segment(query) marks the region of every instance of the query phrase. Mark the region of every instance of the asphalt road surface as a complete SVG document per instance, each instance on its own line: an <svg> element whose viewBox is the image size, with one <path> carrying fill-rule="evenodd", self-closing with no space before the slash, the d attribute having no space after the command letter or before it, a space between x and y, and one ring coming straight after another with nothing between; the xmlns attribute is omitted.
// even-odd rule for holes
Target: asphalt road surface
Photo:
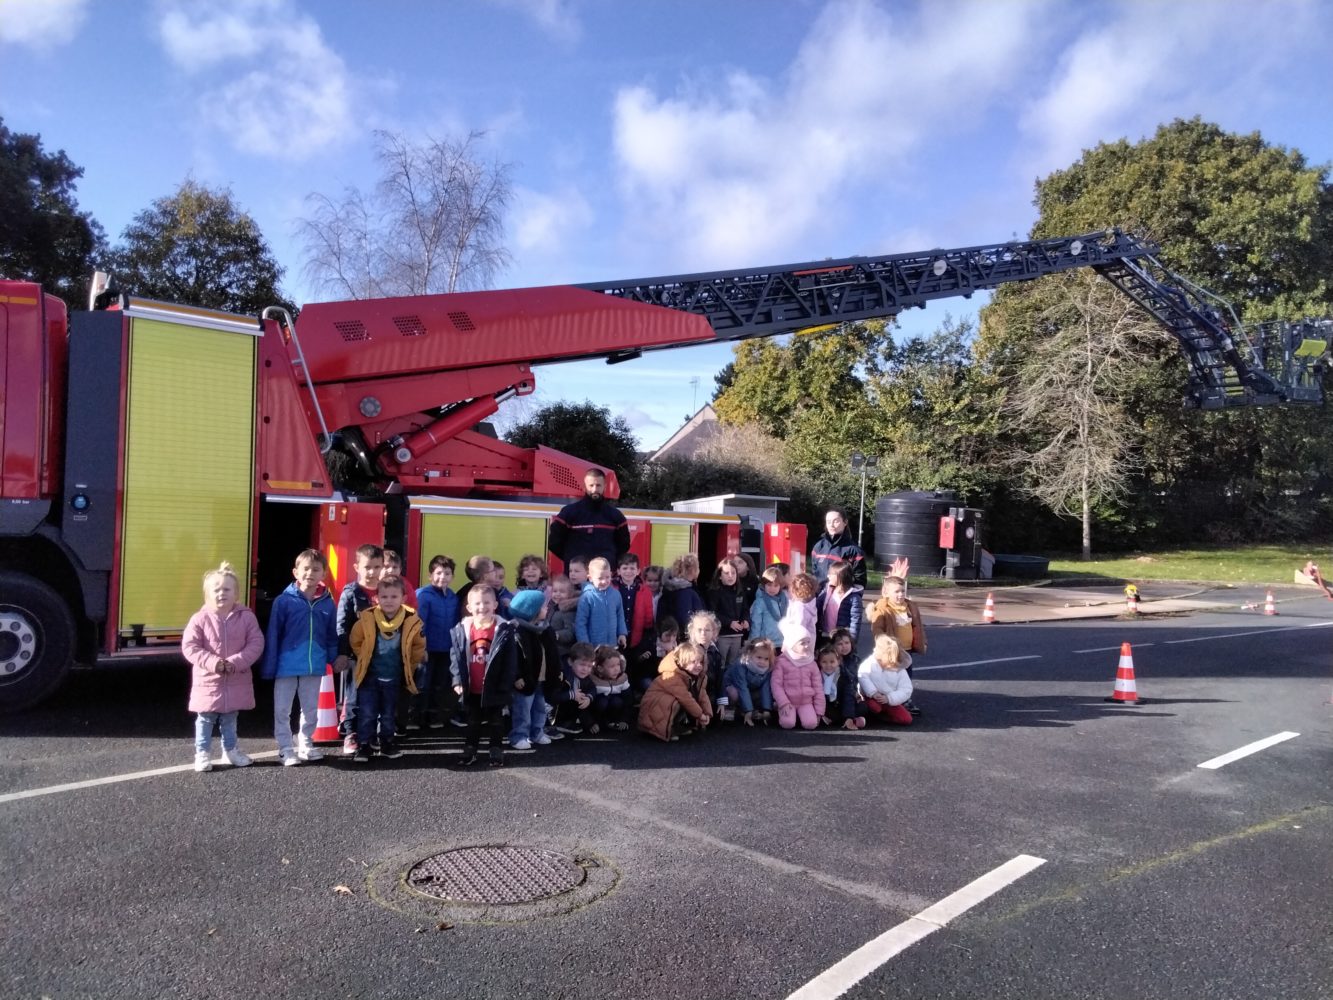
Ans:
<svg viewBox="0 0 1333 1000"><path fill-rule="evenodd" d="M510 758L505 770L458 770L459 731L431 732L405 743L405 758L358 768L340 759L282 769L271 756L246 769L194 774L184 665L139 665L80 672L48 707L0 722L0 997L254 997L425 997L810 998L1333 998L1333 601L1286 604L1278 618L1237 611L1150 620L934 628L914 676L924 714L912 728L798 733L733 727L668 746L636 735L573 739ZM485 894L557 892L535 902L491 905L434 899L417 863L436 854L460 861ZM1131 641L1140 705L1109 704L1122 642ZM274 749L265 711L242 715L242 747L253 754ZM1198 765L1262 742L1262 748L1208 769Z"/></svg>

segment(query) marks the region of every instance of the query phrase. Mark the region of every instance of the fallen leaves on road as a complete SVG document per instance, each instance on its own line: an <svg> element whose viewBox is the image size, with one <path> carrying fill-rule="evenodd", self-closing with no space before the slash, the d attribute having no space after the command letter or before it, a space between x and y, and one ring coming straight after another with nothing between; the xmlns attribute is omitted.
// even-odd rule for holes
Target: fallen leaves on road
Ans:
<svg viewBox="0 0 1333 1000"><path fill-rule="evenodd" d="M332 890L335 894L342 895L354 895L353 889L343 884L339 884L334 886Z"/></svg>

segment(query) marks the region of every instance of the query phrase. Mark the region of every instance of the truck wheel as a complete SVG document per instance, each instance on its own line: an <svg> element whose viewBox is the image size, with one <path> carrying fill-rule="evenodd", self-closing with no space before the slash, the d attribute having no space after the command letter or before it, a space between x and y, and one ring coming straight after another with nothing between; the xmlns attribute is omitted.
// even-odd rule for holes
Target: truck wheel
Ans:
<svg viewBox="0 0 1333 1000"><path fill-rule="evenodd" d="M72 614L61 596L47 584L23 574L12 572L0 572L0 647L0 712L16 711L32 706L55 690L70 669L74 646L75 626Z"/></svg>

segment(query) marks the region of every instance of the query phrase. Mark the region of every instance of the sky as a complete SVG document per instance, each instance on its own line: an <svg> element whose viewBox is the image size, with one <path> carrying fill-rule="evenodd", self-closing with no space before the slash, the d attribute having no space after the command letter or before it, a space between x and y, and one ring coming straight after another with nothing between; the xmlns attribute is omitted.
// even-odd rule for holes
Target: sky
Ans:
<svg viewBox="0 0 1333 1000"><path fill-rule="evenodd" d="M485 156L510 165L515 196L506 221L510 261L496 288L588 282L976 245L1025 237L1034 223L1033 184L1103 141L1140 140L1174 118L1194 116L1301 151L1315 165L1333 162L1333 94L1327 62L1333 46L1333 5L1317 0L1110 0L1077 4L1028 0L449 0L0 0L0 115L13 131L34 133L85 170L76 196L115 239L136 214L189 179L230 191L258 223L286 272L282 287L298 304L324 299L305 278L296 222L310 212L308 197L375 185L374 132L387 129L412 139L457 138L481 129ZM556 400L592 401L625 418L648 450L661 444L713 391L713 377L731 358L730 346L663 351L609 369L599 361L542 367L534 396L504 404L501 428ZM981 298L941 302L901 318L903 337L929 333L948 316L973 316Z"/></svg>

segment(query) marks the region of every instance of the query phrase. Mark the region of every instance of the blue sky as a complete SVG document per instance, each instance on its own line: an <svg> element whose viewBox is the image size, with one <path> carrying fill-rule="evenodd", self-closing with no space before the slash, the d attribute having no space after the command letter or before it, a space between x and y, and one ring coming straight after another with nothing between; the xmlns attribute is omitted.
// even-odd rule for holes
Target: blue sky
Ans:
<svg viewBox="0 0 1333 1000"><path fill-rule="evenodd" d="M1315 164L1333 161L1332 5L1313 0L1058 3L862 0L456 0L450 3L354 0L0 0L0 113L11 130L34 132L86 169L77 196L115 238L136 213L188 177L229 188L259 223L287 272L283 285L298 302L314 301L294 228L312 191L336 197L346 185L374 186L373 130L441 137L485 129L487 154L512 165L516 197L508 221L512 264L496 283L502 287L616 279L977 244L1024 236L1034 220L1032 183L1101 141L1142 138L1171 118L1194 115L1301 150ZM698 400L702 404L731 349L711 347L660 353L610 369L595 361L540 369L537 394L501 410L511 421L546 401L589 398L625 416L648 448L666 439ZM908 335L976 310L977 301L941 303L902 319Z"/></svg>

